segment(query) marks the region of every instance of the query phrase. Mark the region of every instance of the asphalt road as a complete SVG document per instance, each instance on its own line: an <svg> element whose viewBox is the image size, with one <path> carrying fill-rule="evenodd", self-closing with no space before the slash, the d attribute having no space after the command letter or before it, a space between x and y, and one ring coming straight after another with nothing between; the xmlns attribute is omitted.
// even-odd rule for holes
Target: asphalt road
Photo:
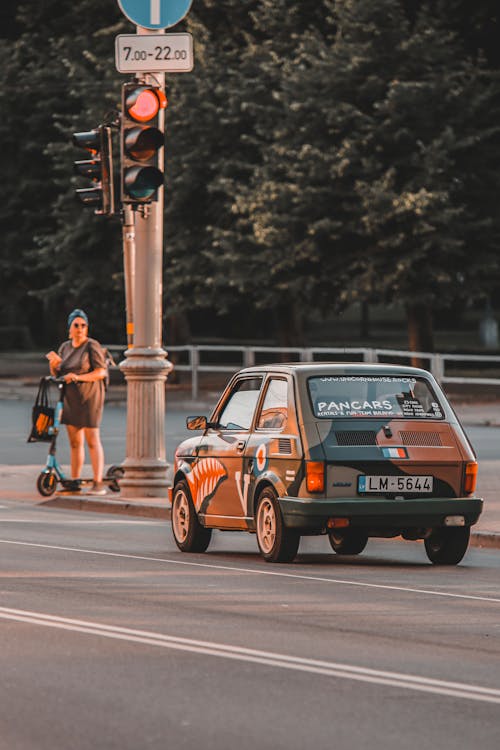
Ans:
<svg viewBox="0 0 500 750"><path fill-rule="evenodd" d="M422 544L371 540L365 553L356 559L333 556L325 538L304 539L295 565L266 565L257 554L254 536L219 532L206 555L184 555L175 548L165 522L49 509L26 503L3 502L0 511L0 625L1 629L0 750L171 750L280 750L331 750L414 750L425 748L498 750L500 737L500 552L472 549L460 566L448 569L429 565Z"/></svg>
<svg viewBox="0 0 500 750"><path fill-rule="evenodd" d="M30 429L32 404L25 401L0 400L0 464L13 465L42 465L45 461L47 450L46 444L27 444L26 440ZM106 464L120 463L125 459L126 427L126 406L112 404L105 407L101 432L105 453ZM190 435L185 427L186 416L194 412L177 407L173 399L167 402L166 423L166 445L167 461L172 462L175 448L182 440ZM466 431L478 454L480 460L495 460L499 458L498 440L499 428L492 426L468 426ZM69 448L66 434L64 429L58 439L57 453L59 461L63 464L69 464ZM199 408L194 413L210 413L209 409Z"/></svg>

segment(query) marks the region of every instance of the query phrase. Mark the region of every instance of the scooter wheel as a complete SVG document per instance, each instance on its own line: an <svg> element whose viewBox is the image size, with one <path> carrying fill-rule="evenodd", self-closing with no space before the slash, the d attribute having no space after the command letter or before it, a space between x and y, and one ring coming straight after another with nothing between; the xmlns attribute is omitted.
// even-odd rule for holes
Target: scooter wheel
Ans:
<svg viewBox="0 0 500 750"><path fill-rule="evenodd" d="M47 472L42 472L37 479L37 489L40 494L45 497L51 496L56 491L57 481L55 474Z"/></svg>

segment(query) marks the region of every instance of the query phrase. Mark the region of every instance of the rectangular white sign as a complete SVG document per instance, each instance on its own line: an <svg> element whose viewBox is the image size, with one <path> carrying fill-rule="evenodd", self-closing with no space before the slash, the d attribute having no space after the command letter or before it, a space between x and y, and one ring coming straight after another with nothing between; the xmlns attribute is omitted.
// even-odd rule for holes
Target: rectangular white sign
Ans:
<svg viewBox="0 0 500 750"><path fill-rule="evenodd" d="M173 33L169 34L147 35L118 35L115 40L115 60L117 70L121 73L148 72L190 72L194 67L193 40L191 33Z"/></svg>

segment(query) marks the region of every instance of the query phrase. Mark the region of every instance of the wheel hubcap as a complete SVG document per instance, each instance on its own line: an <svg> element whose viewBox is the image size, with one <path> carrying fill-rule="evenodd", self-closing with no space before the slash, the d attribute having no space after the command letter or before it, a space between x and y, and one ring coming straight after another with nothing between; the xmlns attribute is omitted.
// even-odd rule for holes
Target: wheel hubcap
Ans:
<svg viewBox="0 0 500 750"><path fill-rule="evenodd" d="M271 552L275 544L276 532L276 517L274 508L272 503L267 499L260 503L257 522L257 529L258 537L262 550L266 553Z"/></svg>
<svg viewBox="0 0 500 750"><path fill-rule="evenodd" d="M182 490L176 494L174 499L172 517L175 536L180 542L184 542L188 534L189 522L189 504L186 496Z"/></svg>

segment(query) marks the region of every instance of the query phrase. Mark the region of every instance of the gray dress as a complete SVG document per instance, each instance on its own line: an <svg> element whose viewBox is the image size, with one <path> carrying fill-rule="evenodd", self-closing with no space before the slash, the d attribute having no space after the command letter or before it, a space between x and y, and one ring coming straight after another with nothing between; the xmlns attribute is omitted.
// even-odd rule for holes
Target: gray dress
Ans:
<svg viewBox="0 0 500 750"><path fill-rule="evenodd" d="M104 379L92 382L72 383L66 384L65 389L62 423L80 428L87 427L99 427L102 416L105 394L105 388ZM79 375L88 373L98 368L106 368L105 356L102 347L96 340L89 338L80 347L74 347L70 339L60 346L58 354L63 358L57 372L61 376L73 372Z"/></svg>

